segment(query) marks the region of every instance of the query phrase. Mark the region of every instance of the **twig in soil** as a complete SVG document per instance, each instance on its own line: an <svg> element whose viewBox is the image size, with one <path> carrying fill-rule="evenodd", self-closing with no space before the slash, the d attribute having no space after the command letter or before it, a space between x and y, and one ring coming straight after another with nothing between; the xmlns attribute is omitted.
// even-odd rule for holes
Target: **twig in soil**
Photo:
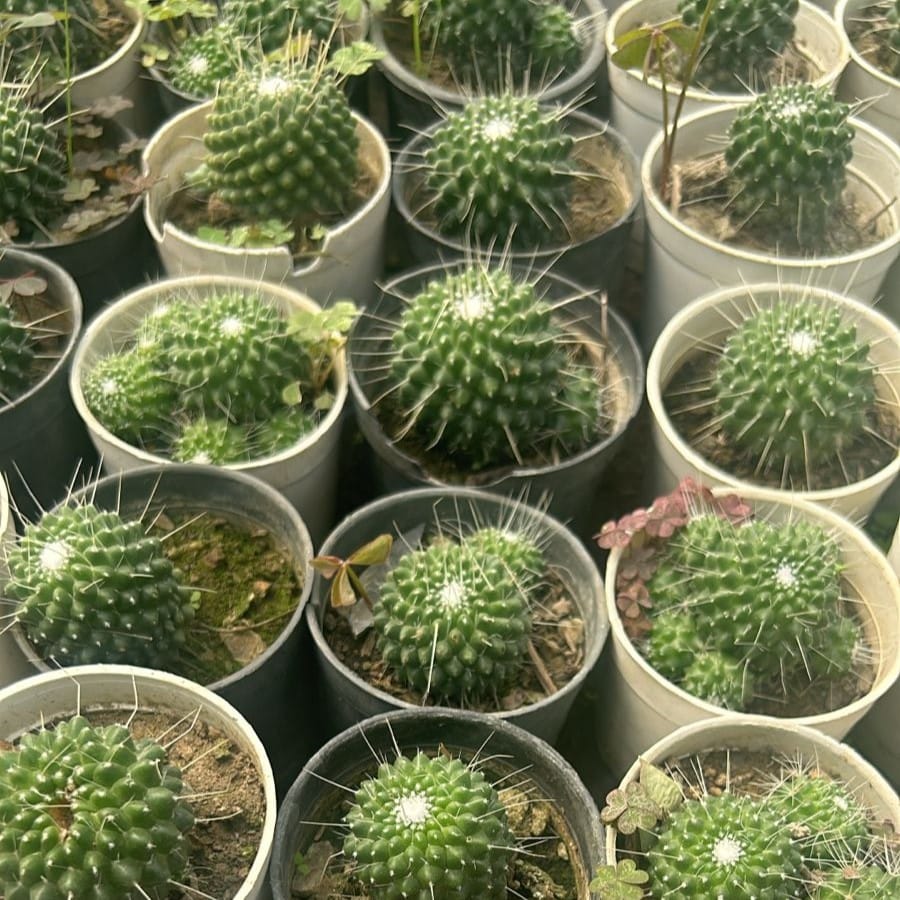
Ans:
<svg viewBox="0 0 900 900"><path fill-rule="evenodd" d="M267 625L293 614L294 610L290 609L282 612L263 620L252 622L246 624L226 627L217 627L202 623L198 623L202 629L218 633L230 633L248 630Z"/></svg>
<svg viewBox="0 0 900 900"><path fill-rule="evenodd" d="M887 212L891 207L895 205L898 197L894 196L875 211L860 227L860 232L865 232L870 230L881 215Z"/></svg>
<svg viewBox="0 0 900 900"><path fill-rule="evenodd" d="M184 772L201 760L207 756L218 751L223 747L228 746L230 742L229 738L224 738L201 753L193 758L185 764L181 766L181 771Z"/></svg>
<svg viewBox="0 0 900 900"><path fill-rule="evenodd" d="M528 650L529 656L533 664L538 678L547 695L549 696L556 693L557 689L548 672L543 661L533 643L530 639L528 645Z"/></svg>

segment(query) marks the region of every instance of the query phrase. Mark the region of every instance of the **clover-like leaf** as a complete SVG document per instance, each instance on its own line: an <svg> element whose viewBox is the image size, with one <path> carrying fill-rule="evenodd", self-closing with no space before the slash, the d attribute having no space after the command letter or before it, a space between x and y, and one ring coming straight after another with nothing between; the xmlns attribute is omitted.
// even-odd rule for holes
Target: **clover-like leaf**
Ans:
<svg viewBox="0 0 900 900"><path fill-rule="evenodd" d="M606 865L598 867L589 887L601 900L641 900L644 896L644 885L649 881L648 873L638 868L632 859L620 860L616 865Z"/></svg>
<svg viewBox="0 0 900 900"><path fill-rule="evenodd" d="M356 76L364 74L374 62L383 58L385 54L373 44L363 41L357 41L346 47L341 48L333 53L328 65L338 76Z"/></svg>
<svg viewBox="0 0 900 900"><path fill-rule="evenodd" d="M606 796L607 804L601 812L601 821L608 825L614 825L617 830L623 834L632 834L638 829L651 831L663 816L663 811L639 782L630 782L625 789L615 789Z"/></svg>

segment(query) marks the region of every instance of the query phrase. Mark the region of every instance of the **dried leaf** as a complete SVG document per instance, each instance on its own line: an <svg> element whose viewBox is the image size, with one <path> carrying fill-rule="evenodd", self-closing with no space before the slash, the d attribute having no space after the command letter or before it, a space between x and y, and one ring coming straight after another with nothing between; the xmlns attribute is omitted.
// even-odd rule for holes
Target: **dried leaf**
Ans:
<svg viewBox="0 0 900 900"><path fill-rule="evenodd" d="M357 565L375 565L383 563L389 558L393 542L392 536L388 534L382 534L351 553L347 559L347 563Z"/></svg>
<svg viewBox="0 0 900 900"><path fill-rule="evenodd" d="M682 791L677 782L660 768L642 759L639 776L640 783L645 789L651 800L664 812L669 812L677 807L683 802L684 798Z"/></svg>
<svg viewBox="0 0 900 900"><path fill-rule="evenodd" d="M243 665L247 665L266 651L266 645L262 638L254 630L243 630L239 632L226 632L221 634L221 639L234 659Z"/></svg>
<svg viewBox="0 0 900 900"><path fill-rule="evenodd" d="M85 200L98 190L98 186L96 182L93 178L74 178L69 180L62 194L62 199L66 202L80 202Z"/></svg>

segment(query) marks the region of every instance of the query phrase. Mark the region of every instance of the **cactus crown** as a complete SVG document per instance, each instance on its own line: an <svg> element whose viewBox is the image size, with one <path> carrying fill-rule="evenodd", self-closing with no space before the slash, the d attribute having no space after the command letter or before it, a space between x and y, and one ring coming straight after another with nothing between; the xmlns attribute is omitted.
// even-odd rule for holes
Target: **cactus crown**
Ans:
<svg viewBox="0 0 900 900"><path fill-rule="evenodd" d="M714 87L734 87L737 77L746 80L747 73L764 74L769 62L782 51L793 36L795 27L794 19L799 7L798 0L756 0L750 3L739 0L716 0L707 24L698 73ZM679 0L678 9L685 24L694 28L700 23L708 0Z"/></svg>
<svg viewBox="0 0 900 900"><path fill-rule="evenodd" d="M0 405L12 402L30 383L32 362L34 358L33 337L29 329L17 319L9 306L0 301Z"/></svg>
<svg viewBox="0 0 900 900"><path fill-rule="evenodd" d="M486 89L497 89L511 73L517 79L523 74L548 82L564 71L570 71L578 65L582 52L578 23L566 5L546 0L492 0L475 4L462 0L431 0L423 5L422 27L438 49L449 59L455 74L465 82L476 81L482 94Z"/></svg>
<svg viewBox="0 0 900 900"><path fill-rule="evenodd" d="M231 22L223 20L204 30L190 35L173 49L168 71L170 80L176 89L191 96L204 98L213 96L220 81L233 76L241 65L244 51L240 34Z"/></svg>
<svg viewBox="0 0 900 900"><path fill-rule="evenodd" d="M321 57L315 65L262 63L221 82L210 113L204 140L207 153L202 171L204 180L215 198L238 216L250 221L278 220L312 225L349 209L358 172L358 139L353 115L333 72Z"/></svg>
<svg viewBox="0 0 900 900"><path fill-rule="evenodd" d="M124 725L94 727L78 716L23 736L16 746L0 751L0 894L9 900L103 897L107 900L130 900L137 897L163 899L186 867L189 851L187 834L195 822L189 805L181 796L183 789L180 771L167 763L166 750L150 739L134 740Z"/></svg>
<svg viewBox="0 0 900 900"><path fill-rule="evenodd" d="M857 624L843 613L840 582L840 552L835 540L819 525L796 519L780 524L757 520L735 525L708 513L696 515L666 543L664 555L646 587L653 602L652 625L646 650L649 661L662 664L663 674L700 698L739 710L755 687L777 690L777 686L793 679L849 673L861 636Z"/></svg>
<svg viewBox="0 0 900 900"><path fill-rule="evenodd" d="M182 461L221 464L240 462L285 450L313 429L332 399L326 388L331 363L343 340L330 326L337 315L347 316L345 303L318 314L308 313L307 335L294 337L291 322L276 306L251 290L220 288L201 296L177 290L140 321L134 339L118 352L98 360L81 382L86 404L105 427L124 440Z"/></svg>
<svg viewBox="0 0 900 900"><path fill-rule="evenodd" d="M413 689L457 702L484 697L504 687L523 664L531 627L531 607L546 564L534 540L524 534L490 528L478 530L456 542L446 537L404 555L387 575L374 610L374 624L382 656L401 681Z"/></svg>
<svg viewBox="0 0 900 900"><path fill-rule="evenodd" d="M186 627L193 617L190 593L163 552L158 538L147 535L141 521L125 521L116 512L103 511L88 502L63 506L44 514L40 520L27 526L21 540L6 553L10 579L7 591L18 604L13 615L40 656L67 665L101 663L126 663L156 667L164 666L186 641Z"/></svg>
<svg viewBox="0 0 900 900"><path fill-rule="evenodd" d="M443 233L488 244L510 242L513 247L530 247L566 236L566 217L575 176L571 154L575 141L564 129L561 111L542 107L532 98L507 94L497 97L478 97L458 111L450 113L434 132L424 153L424 184L434 214Z"/></svg>
<svg viewBox="0 0 900 900"><path fill-rule="evenodd" d="M774 235L808 248L815 248L824 235L831 213L840 200L846 181L846 168L853 154L854 127L848 122L852 107L839 101L826 89L807 84L796 84L774 88L738 112L730 125L725 156L733 198L732 204L737 213L771 225Z"/></svg>
<svg viewBox="0 0 900 900"><path fill-rule="evenodd" d="M869 344L857 338L857 328L836 308L827 309L807 301L778 301L770 307L759 311L742 323L727 341L718 360L712 382L715 414L733 447L758 459L757 470L781 472L800 483L810 468L837 457L863 433L876 398L874 365L869 361Z"/></svg>
<svg viewBox="0 0 900 900"><path fill-rule="evenodd" d="M507 897L506 868L514 847L505 810L494 788L481 772L455 758L418 754L410 759L399 755L393 762L380 764L377 775L364 781L356 792L354 803L345 818L349 831L343 845L344 856L355 861L358 878L376 900L503 900Z"/></svg>
<svg viewBox="0 0 900 900"><path fill-rule="evenodd" d="M392 332L388 379L396 388L390 395L391 410L399 417L398 440L406 437L431 448L469 472L577 453L599 437L607 426L602 387L593 367L573 354L574 336L557 320L549 302L542 300L533 284L502 269L491 269L475 264L429 283L409 302Z"/></svg>
<svg viewBox="0 0 900 900"><path fill-rule="evenodd" d="M0 84L0 165L3 175L0 185L0 222L11 220L43 220L59 209L61 194L66 183L66 162L53 128L45 123L40 110L29 106L22 89Z"/></svg>

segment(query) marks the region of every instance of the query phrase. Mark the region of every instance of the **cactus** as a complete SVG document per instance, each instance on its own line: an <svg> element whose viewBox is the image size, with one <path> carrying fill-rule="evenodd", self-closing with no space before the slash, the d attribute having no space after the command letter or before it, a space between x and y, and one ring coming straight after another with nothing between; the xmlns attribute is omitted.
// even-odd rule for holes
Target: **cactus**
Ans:
<svg viewBox="0 0 900 900"><path fill-rule="evenodd" d="M331 0L225 0L222 4L222 17L242 36L259 45L263 53L269 53L281 47L290 36L303 32L310 33L317 41L326 41L334 30L338 6Z"/></svg>
<svg viewBox="0 0 900 900"><path fill-rule="evenodd" d="M213 97L220 81L234 75L242 63L243 49L240 34L229 21L221 21L206 30L190 35L174 49L168 72L173 87L184 93L199 98Z"/></svg>
<svg viewBox="0 0 900 900"><path fill-rule="evenodd" d="M248 435L246 429L223 418L209 418L202 416L184 423L172 446L172 457L177 461L197 464L216 465L225 465L243 461L249 458L248 443Z"/></svg>
<svg viewBox="0 0 900 900"><path fill-rule="evenodd" d="M887 872L872 866L857 865L859 866L845 866L842 870L826 872L821 883L811 890L810 896L815 900L887 900L887 898L900 896L900 874Z"/></svg>
<svg viewBox="0 0 900 900"><path fill-rule="evenodd" d="M166 750L152 739L134 740L124 725L93 727L84 717L78 716L21 737L17 746L0 750L0 894L7 900L85 898L162 900L187 866L189 850L188 833L195 822L190 806L181 796L184 788L179 770L167 763Z"/></svg>
<svg viewBox="0 0 900 900"><path fill-rule="evenodd" d="M842 450L865 432L868 414L876 400L874 366L869 360L869 343L858 339L856 325L846 320L839 309L826 309L808 302L781 302L760 311L742 323L727 341L718 360L712 384L716 415L733 447L758 459L759 466L802 479L809 468L840 456Z"/></svg>
<svg viewBox="0 0 900 900"><path fill-rule="evenodd" d="M661 612L654 617L652 630L649 635L644 651L646 657L651 666L661 675L670 680L679 680L703 648L692 618L677 608Z"/></svg>
<svg viewBox="0 0 900 900"><path fill-rule="evenodd" d="M536 582L534 569L517 570L513 568L525 558L531 568L537 548L523 551L521 539L500 541L497 553L485 548L486 539L476 533L456 543L446 539L404 555L387 575L373 614L380 652L399 680L413 689L456 701L485 696L507 684L522 665L531 628L531 592Z"/></svg>
<svg viewBox="0 0 900 900"><path fill-rule="evenodd" d="M854 128L848 121L852 107L838 101L827 89L805 84L776 87L737 112L730 126L725 154L734 212L767 226L776 240L793 241L803 248L815 249L822 241L831 213L840 200L846 180L846 170L853 153Z"/></svg>
<svg viewBox="0 0 900 900"><path fill-rule="evenodd" d="M217 199L248 220L319 221L325 216L347 211L358 172L358 137L349 104L328 68L266 64L240 72L221 83L209 115L204 141L207 151L203 178Z"/></svg>
<svg viewBox="0 0 900 900"><path fill-rule="evenodd" d="M29 107L20 90L0 84L0 169L4 173L0 183L0 222L17 221L44 220L58 209L61 195L66 183L66 162L53 128L45 124L40 110Z"/></svg>
<svg viewBox="0 0 900 900"><path fill-rule="evenodd" d="M436 129L424 154L424 182L442 233L492 244L510 240L515 247L532 246L565 235L565 219L575 178L571 156L574 139L564 131L560 110L542 109L532 97L507 95L476 98L459 111L450 113Z"/></svg>
<svg viewBox="0 0 900 900"><path fill-rule="evenodd" d="M825 775L803 772L798 772L777 785L768 797L767 805L777 811L801 849L808 864L821 865L838 865L850 855L856 857L865 852L869 843L868 812L845 786Z"/></svg>
<svg viewBox="0 0 900 900"><path fill-rule="evenodd" d="M745 796L725 793L719 796L706 795L701 800L686 802L673 811L659 832L659 839L650 849L647 856L652 897L668 900L696 900L701 897L714 898L786 897L798 896L802 873L802 857L782 819L764 804Z"/></svg>
<svg viewBox="0 0 900 900"><path fill-rule="evenodd" d="M443 0L435 3L426 3L423 13L423 27L435 44L449 59L456 75L476 79L481 86L495 86L533 67L541 77L555 76L560 70L576 67L582 54L574 16L564 5L543 0L496 0L475 4L462 0Z"/></svg>
<svg viewBox="0 0 900 900"><path fill-rule="evenodd" d="M699 74L709 80L714 87L734 85L737 78L745 85L749 73L764 74L770 61L776 57L793 37L795 28L794 19L800 6L798 0L759 0L750 3L744 0L716 0L709 17L702 47ZM685 25L695 28L699 25L708 0L679 0L678 10Z"/></svg>
<svg viewBox="0 0 900 900"><path fill-rule="evenodd" d="M316 418L302 409L288 408L274 413L269 417L256 425L248 436L248 445L253 447L253 458L278 454L296 444L305 436L313 431L316 425Z"/></svg>
<svg viewBox="0 0 900 900"><path fill-rule="evenodd" d="M175 385L156 369L154 355L142 348L136 347L126 352L113 354L100 358L86 375L82 384L86 404L107 429L123 440L136 441L165 427L176 399Z"/></svg>
<svg viewBox="0 0 900 900"><path fill-rule="evenodd" d="M737 709L755 681L779 680L792 673L838 675L849 671L860 636L856 624L836 624L846 617L841 609L839 550L834 540L817 524L795 520L779 525L756 520L737 527L712 514L698 515L668 541L663 559L646 587L654 604L653 623L661 622L663 635L649 638L648 657L675 658L681 667L692 645L699 647L689 665L684 667L684 690L698 689L698 696ZM690 637L687 625L672 625L675 616L689 617L697 638ZM726 658L700 661L705 655L719 654Z"/></svg>
<svg viewBox="0 0 900 900"><path fill-rule="evenodd" d="M0 401L5 404L16 398L29 385L31 378L31 368L34 357L32 334L26 326L17 321L10 308L0 301Z"/></svg>
<svg viewBox="0 0 900 900"><path fill-rule="evenodd" d="M146 535L144 523L124 520L115 512L101 511L88 502L60 507L43 515L40 520L27 526L21 540L8 553L10 580L7 593L18 602L14 616L41 657L66 665L102 663L125 663L155 667L164 666L186 641L186 628L193 616L189 590L180 583L180 575L163 553L159 539Z"/></svg>
<svg viewBox="0 0 900 900"><path fill-rule="evenodd" d="M555 322L551 306L539 298L533 285L500 269L490 270L474 265L426 285L404 311L393 334L389 374L396 387L390 399L401 418L400 436L410 433L468 470L480 470L540 457L550 458L554 448L574 454L596 439L603 427L602 390L591 368L571 358L572 337Z"/></svg>
<svg viewBox="0 0 900 900"><path fill-rule="evenodd" d="M419 754L412 758L399 757L391 763L381 763L376 776L363 782L356 792L354 804L345 816L349 831L343 843L344 857L355 861L355 873L373 900L506 900L506 868L514 847L505 810L495 790L482 773L463 764L459 759Z"/></svg>
<svg viewBox="0 0 900 900"><path fill-rule="evenodd" d="M889 3L886 15L886 21L889 29L888 34L888 45L890 57L893 60L888 72L896 78L900 76L900 0L894 0Z"/></svg>

